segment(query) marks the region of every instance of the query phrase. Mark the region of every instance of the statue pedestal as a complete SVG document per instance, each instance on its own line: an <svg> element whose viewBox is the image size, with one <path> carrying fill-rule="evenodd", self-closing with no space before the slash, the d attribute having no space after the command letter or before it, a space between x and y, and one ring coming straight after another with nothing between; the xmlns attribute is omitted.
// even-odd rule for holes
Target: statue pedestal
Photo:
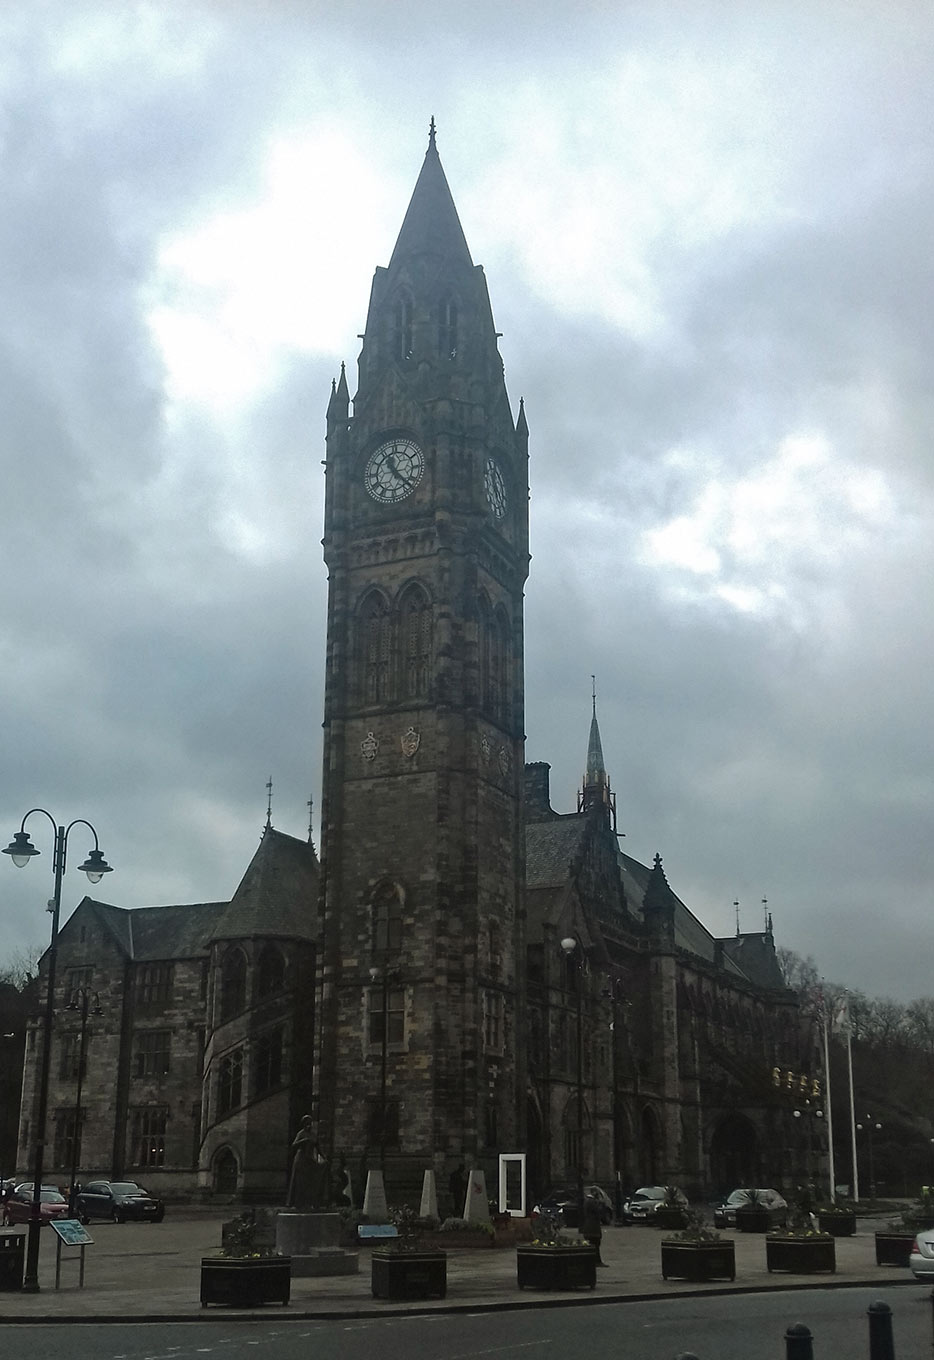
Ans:
<svg viewBox="0 0 934 1360"><path fill-rule="evenodd" d="M345 1250L340 1245L341 1220L339 1213L317 1212L301 1212L285 1210L276 1215L276 1249L279 1254L292 1257L292 1278L352 1274L359 1270L357 1253Z"/></svg>

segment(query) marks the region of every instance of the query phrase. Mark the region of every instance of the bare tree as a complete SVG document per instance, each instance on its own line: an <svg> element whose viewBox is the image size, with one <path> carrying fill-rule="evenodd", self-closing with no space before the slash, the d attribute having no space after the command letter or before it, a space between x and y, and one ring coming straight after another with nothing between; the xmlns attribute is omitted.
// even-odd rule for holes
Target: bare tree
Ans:
<svg viewBox="0 0 934 1360"><path fill-rule="evenodd" d="M0 966L0 983L6 983L21 991L38 975L38 961L43 952L43 945L33 945L14 951Z"/></svg>

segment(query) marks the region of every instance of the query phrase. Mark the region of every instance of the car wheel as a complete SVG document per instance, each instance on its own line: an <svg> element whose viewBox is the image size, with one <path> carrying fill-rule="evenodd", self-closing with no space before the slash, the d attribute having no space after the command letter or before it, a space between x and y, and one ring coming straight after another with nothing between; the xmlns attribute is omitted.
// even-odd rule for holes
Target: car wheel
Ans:
<svg viewBox="0 0 934 1360"><path fill-rule="evenodd" d="M114 1208L112 1212L112 1221L115 1223L121 1223L125 1222L125 1216L121 1210Z"/></svg>
<svg viewBox="0 0 934 1360"><path fill-rule="evenodd" d="M160 1210L154 1217L153 1221L159 1223L163 1221L164 1217L164 1210Z"/></svg>
<svg viewBox="0 0 934 1360"><path fill-rule="evenodd" d="M78 1210L77 1214L78 1220L81 1224L87 1226L90 1222L90 1216L83 1210Z"/></svg>

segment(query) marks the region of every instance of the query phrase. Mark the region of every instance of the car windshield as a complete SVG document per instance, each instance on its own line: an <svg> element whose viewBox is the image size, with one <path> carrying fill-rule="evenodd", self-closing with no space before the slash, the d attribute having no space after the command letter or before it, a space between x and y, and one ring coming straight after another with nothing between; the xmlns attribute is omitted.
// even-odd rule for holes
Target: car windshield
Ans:
<svg viewBox="0 0 934 1360"><path fill-rule="evenodd" d="M726 1201L726 1205L737 1206L747 1201L749 1193L747 1189L737 1189L732 1192Z"/></svg>
<svg viewBox="0 0 934 1360"><path fill-rule="evenodd" d="M665 1191L658 1187L647 1187L636 1191L632 1199L651 1200L663 1200Z"/></svg>
<svg viewBox="0 0 934 1360"><path fill-rule="evenodd" d="M112 1191L119 1194L146 1194L143 1188L136 1183L120 1182L113 1182L111 1186Z"/></svg>
<svg viewBox="0 0 934 1360"><path fill-rule="evenodd" d="M40 1200L44 1203L58 1204L65 1203L64 1197L58 1191L40 1190Z"/></svg>

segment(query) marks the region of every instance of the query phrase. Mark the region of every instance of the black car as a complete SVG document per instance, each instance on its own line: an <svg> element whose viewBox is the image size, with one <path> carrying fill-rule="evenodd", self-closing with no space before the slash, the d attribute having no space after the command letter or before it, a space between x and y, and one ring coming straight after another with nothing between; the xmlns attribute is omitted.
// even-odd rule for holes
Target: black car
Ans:
<svg viewBox="0 0 934 1360"><path fill-rule="evenodd" d="M161 1222L165 1211L162 1201L152 1196L139 1184L132 1182L92 1181L81 1188L76 1198L76 1214L80 1221L86 1224L93 1218L109 1219L119 1224L129 1220Z"/></svg>
<svg viewBox="0 0 934 1360"><path fill-rule="evenodd" d="M533 1228L535 1219L541 1216L547 1216L555 1218L560 1226L570 1228L577 1227L579 1223L578 1190L574 1188L561 1188L549 1191L532 1210ZM584 1188L584 1197L594 1194L599 1204L601 1221L606 1225L613 1221L613 1207L611 1199L601 1187L587 1184Z"/></svg>

